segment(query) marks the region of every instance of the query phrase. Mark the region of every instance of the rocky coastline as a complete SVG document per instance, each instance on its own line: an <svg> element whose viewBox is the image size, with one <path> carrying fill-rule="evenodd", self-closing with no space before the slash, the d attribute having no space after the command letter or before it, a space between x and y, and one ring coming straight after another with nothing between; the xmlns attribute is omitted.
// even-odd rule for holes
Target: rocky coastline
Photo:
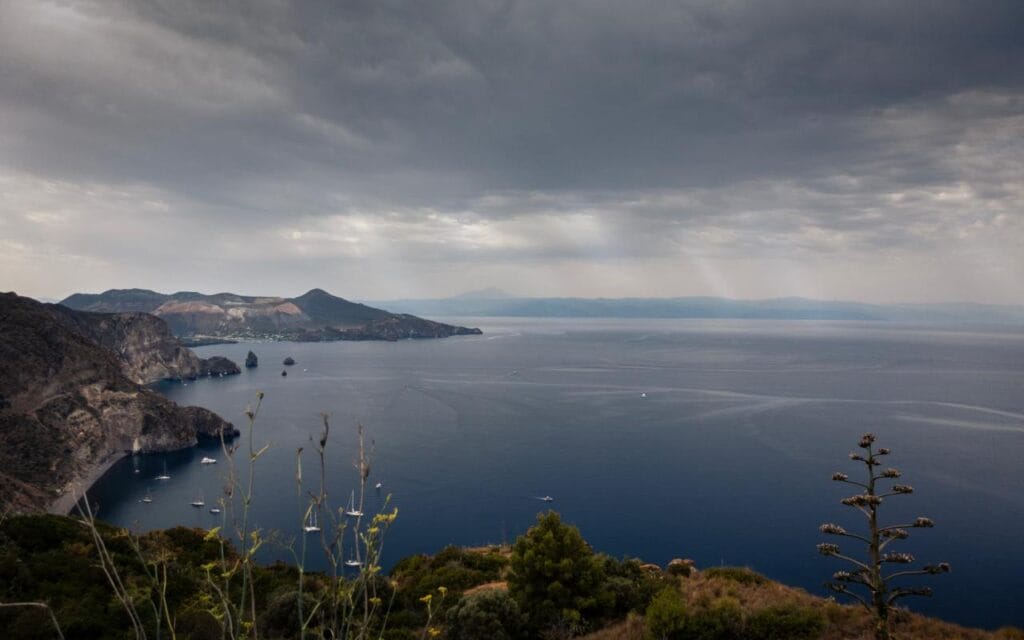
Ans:
<svg viewBox="0 0 1024 640"><path fill-rule="evenodd" d="M25 513L71 509L77 496L112 464L128 453L167 451L193 446L202 437L231 438L239 434L232 424L201 407L180 407L145 385L160 379L177 379L237 372L239 367L225 358L201 359L178 343L160 319L144 314L98 314L77 312L55 305L47 305L10 293L0 294L0 510Z"/></svg>

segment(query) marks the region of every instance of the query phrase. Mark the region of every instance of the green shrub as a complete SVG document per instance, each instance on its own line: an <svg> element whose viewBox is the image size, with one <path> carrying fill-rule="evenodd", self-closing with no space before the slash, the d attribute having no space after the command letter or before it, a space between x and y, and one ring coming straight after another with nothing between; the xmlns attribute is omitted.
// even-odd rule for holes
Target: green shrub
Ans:
<svg viewBox="0 0 1024 640"><path fill-rule="evenodd" d="M619 561L609 556L602 555L601 558L606 579L601 591L607 592L605 597L610 596L611 606L605 611L610 617L621 618L631 611L641 613L651 602L654 596L671 584L662 572L644 569L642 563L637 559L627 559Z"/></svg>
<svg viewBox="0 0 1024 640"><path fill-rule="evenodd" d="M288 590L283 590L269 598L259 617L259 627L261 632L269 638L281 638L294 636L296 631L299 627L299 592L293 588ZM308 593L304 593L302 597L303 611L304 616L308 616L316 604L314 597Z"/></svg>
<svg viewBox="0 0 1024 640"><path fill-rule="evenodd" d="M712 602L709 607L693 611L687 621L684 633L676 637L680 640L733 640L740 636L743 623L743 614L739 602L732 598L724 597Z"/></svg>
<svg viewBox="0 0 1024 640"><path fill-rule="evenodd" d="M645 614L646 638L650 640L676 640L684 637L688 619L687 612L680 593L675 588L666 588L657 594L647 608Z"/></svg>
<svg viewBox="0 0 1024 640"><path fill-rule="evenodd" d="M192 609L176 615L175 625L177 637L183 637L189 640L223 640L224 634L220 623L209 611Z"/></svg>
<svg viewBox="0 0 1024 640"><path fill-rule="evenodd" d="M508 566L509 560L496 551L483 553L450 546L433 556L418 555L405 558L396 564L389 575L400 584L396 605L397 609L415 610L419 625L425 622L426 612L418 599L428 594L437 593L438 587L446 587L450 598L458 599L462 591L481 584L500 580L502 572Z"/></svg>
<svg viewBox="0 0 1024 640"><path fill-rule="evenodd" d="M451 640L511 640L520 637L524 624L524 618L516 602L505 590L492 589L465 596L447 612L447 622L448 626L447 637Z"/></svg>
<svg viewBox="0 0 1024 640"><path fill-rule="evenodd" d="M791 604L768 607L757 611L750 615L747 621L747 637L751 640L807 640L818 637L824 630L826 626L825 616L820 610L810 607Z"/></svg>
<svg viewBox="0 0 1024 640"><path fill-rule="evenodd" d="M729 580L743 584L760 585L764 584L768 582L767 578L746 567L713 567L703 571L704 576L710 578L720 578Z"/></svg>

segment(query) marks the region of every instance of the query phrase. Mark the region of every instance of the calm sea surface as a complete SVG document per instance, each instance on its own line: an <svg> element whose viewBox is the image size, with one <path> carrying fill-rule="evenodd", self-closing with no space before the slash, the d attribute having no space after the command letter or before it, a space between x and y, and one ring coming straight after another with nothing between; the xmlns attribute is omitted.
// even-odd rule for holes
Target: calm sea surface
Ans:
<svg viewBox="0 0 1024 640"><path fill-rule="evenodd" d="M244 411L260 390L266 394L255 428L255 443L271 447L258 464L254 518L257 526L298 538L303 506L295 495L295 449L305 446L304 477L315 478L311 438L319 435L320 412L329 413L332 429L327 455L331 498L341 506L355 487L355 425L361 422L373 444L371 483L382 482L381 492L369 491L370 512L389 494L400 515L386 539L386 565L408 554L437 551L446 544L473 545L514 540L546 507L557 509L600 551L664 564L674 557L692 557L700 567L745 564L775 579L818 593L839 562L816 555L817 525L830 520L851 528L861 525L838 500L851 492L829 479L833 471L860 472L846 457L863 431L874 431L916 494L887 500L884 511L894 520L929 515L937 528L914 531L904 547L923 562L950 561L953 573L921 581L935 587L935 598L907 600L912 608L963 623L988 627L1024 621L1024 331L838 322L464 319L457 322L483 328L485 335L431 341L237 344L197 348L202 356L225 355L241 364L249 348L258 354L261 366L237 376L160 387L175 402L209 407L245 430ZM217 517L188 505L200 493L210 505L219 497L226 465L217 447L125 459L101 479L91 494L107 521L144 530L179 525L214 527ZM206 454L221 460L215 465L198 464ZM285 356L297 362L281 377ZM153 480L166 468L170 481ZM149 491L154 502L139 502Z"/></svg>

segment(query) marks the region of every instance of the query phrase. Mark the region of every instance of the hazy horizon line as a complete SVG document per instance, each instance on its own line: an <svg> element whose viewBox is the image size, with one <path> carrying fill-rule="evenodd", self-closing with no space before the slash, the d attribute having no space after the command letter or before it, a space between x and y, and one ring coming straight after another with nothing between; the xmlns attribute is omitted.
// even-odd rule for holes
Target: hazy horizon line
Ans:
<svg viewBox="0 0 1024 640"><path fill-rule="evenodd" d="M323 287L312 287L294 295L238 293L224 290L208 294L198 289L181 289L170 293L144 287L107 288L97 292L77 291L62 297L42 296L13 292L46 303L59 303L74 295L99 295L113 291L127 291L131 290L148 291L162 295L171 295L188 292L208 296L228 294L245 297L293 299L318 288L336 297L364 304L380 304L392 302L401 302L473 300L578 300L605 301L661 301L684 300L718 300L734 302L758 303L778 301L803 301L836 304L853 304L869 306L970 306L1024 309L1024 303L987 302L966 300L898 301L876 301L836 298L820 298L796 295L760 297L735 297L693 294L654 296L596 296L574 295L531 295L499 291L501 295L474 297L470 294L493 289L489 287L446 296L402 297L346 297Z"/></svg>

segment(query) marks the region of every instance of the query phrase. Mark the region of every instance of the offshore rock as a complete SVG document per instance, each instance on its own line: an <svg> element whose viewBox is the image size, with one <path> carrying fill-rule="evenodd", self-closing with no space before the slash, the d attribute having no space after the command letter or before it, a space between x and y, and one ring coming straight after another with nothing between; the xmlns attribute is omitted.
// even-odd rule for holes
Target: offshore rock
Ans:
<svg viewBox="0 0 1024 640"><path fill-rule="evenodd" d="M250 350L247 354L245 361L245 368L254 368L258 366L258 359L255 353Z"/></svg>
<svg viewBox="0 0 1024 640"><path fill-rule="evenodd" d="M225 357L219 356L214 356L210 358L201 360L200 376L221 376L239 374L240 370L237 364Z"/></svg>

